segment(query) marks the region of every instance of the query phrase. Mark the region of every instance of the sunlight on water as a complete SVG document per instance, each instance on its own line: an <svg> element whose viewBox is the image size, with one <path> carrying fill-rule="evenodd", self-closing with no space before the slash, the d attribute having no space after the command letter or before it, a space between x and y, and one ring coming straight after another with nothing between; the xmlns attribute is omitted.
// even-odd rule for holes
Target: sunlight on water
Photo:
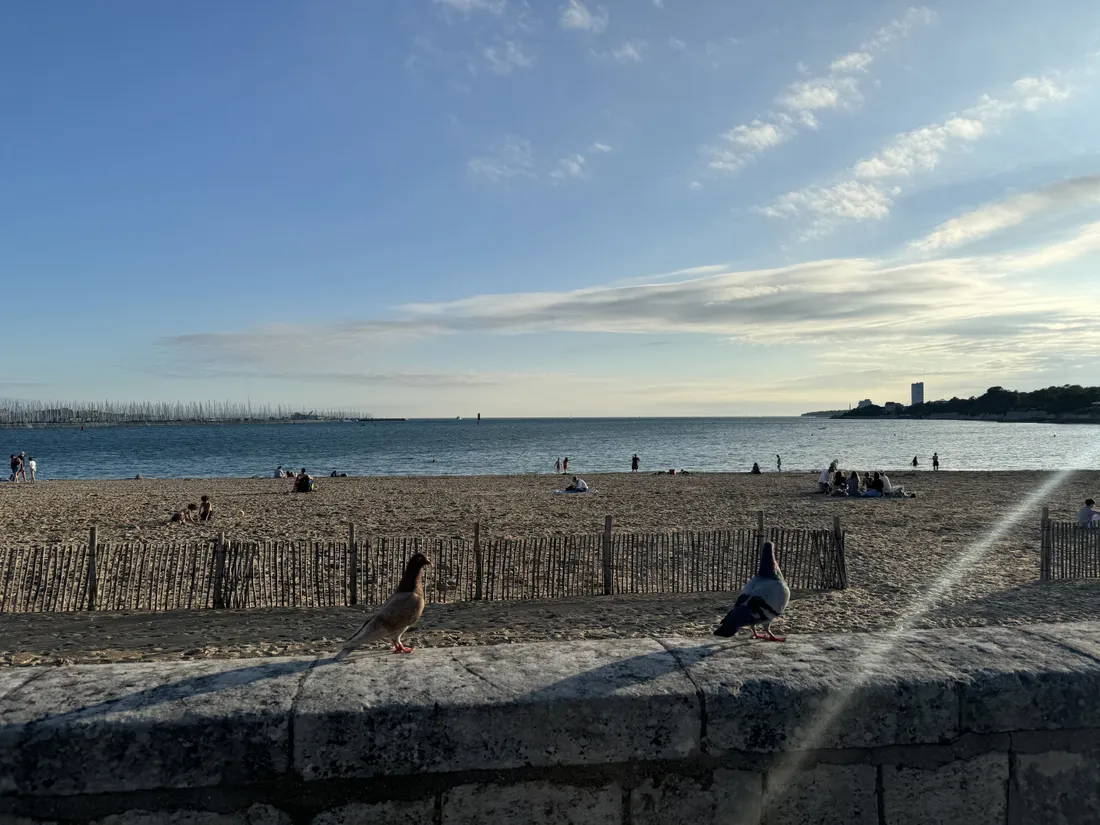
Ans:
<svg viewBox="0 0 1100 825"><path fill-rule="evenodd" d="M797 742L793 743L789 754L769 776L767 807L779 805L790 788L790 780L802 767L810 751L819 748L836 721L848 708L857 692L874 674L883 672L887 665L887 658L898 645L902 634L911 629L940 602L941 598L1000 540L1027 518L1034 518L1041 505L1077 472L1071 468L1057 473L1035 489L1012 510L1006 509L1001 520L983 537L962 552L924 592L915 597L892 629L871 634L872 642L852 666L853 680L842 689L836 691L824 704L814 721ZM1095 451L1081 459L1090 463L1095 462L1099 452Z"/></svg>

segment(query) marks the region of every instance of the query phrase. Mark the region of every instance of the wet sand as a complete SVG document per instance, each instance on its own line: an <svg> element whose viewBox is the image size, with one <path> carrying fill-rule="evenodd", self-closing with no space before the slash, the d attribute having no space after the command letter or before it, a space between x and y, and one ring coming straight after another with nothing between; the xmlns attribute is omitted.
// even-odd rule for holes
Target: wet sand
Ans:
<svg viewBox="0 0 1100 825"><path fill-rule="evenodd" d="M939 606L915 620L918 627L952 627L1100 618L1100 580L1039 584L1039 506L1048 504L1053 518L1071 520L1083 499L1100 491L1100 471L1075 472L1028 506L1013 526L1012 515L1052 474L1032 472L959 473L920 471L890 474L892 481L918 493L914 500L833 499L814 494L816 475L804 474L654 476L650 474L585 476L597 495L554 496L563 479L553 476L320 479L320 490L312 495L289 495L289 481L228 479L70 482L0 485L0 548L86 540L88 526L96 522L101 541L180 540L213 536L218 530L239 538L344 538L351 521L360 535L471 535L475 520L491 536L525 536L599 531L606 514L614 515L616 530L645 531L754 526L758 509L775 526L825 528L839 515L846 533L850 589L825 594L797 594L781 624L787 632L871 631L896 625L920 594L963 553L980 546L978 558L944 593ZM366 616L370 606L351 608L159 613L39 614L0 615L0 665L316 653L335 650ZM705 635L728 609L733 594L707 593L541 601L431 605L409 639L419 645L457 645L557 639L618 638L660 634ZM217 507L213 525L168 525L170 512L209 494Z"/></svg>

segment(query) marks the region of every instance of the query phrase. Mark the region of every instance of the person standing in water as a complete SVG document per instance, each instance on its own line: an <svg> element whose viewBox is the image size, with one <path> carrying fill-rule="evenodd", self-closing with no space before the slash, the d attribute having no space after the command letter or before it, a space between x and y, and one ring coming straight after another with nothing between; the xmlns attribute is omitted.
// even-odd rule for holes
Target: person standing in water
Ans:
<svg viewBox="0 0 1100 825"><path fill-rule="evenodd" d="M912 461L912 467L915 468L919 466L919 464L917 456L914 456L913 460Z"/></svg>
<svg viewBox="0 0 1100 825"><path fill-rule="evenodd" d="M568 473L569 458L565 456L563 463L563 471L564 473Z"/></svg>
<svg viewBox="0 0 1100 825"><path fill-rule="evenodd" d="M33 483L36 479L36 473L37 465L35 459L32 457L28 457L27 462L27 470L29 473L29 481Z"/></svg>
<svg viewBox="0 0 1100 825"><path fill-rule="evenodd" d="M637 454L633 454L631 461L631 471L636 472L639 470L640 460Z"/></svg>
<svg viewBox="0 0 1100 825"><path fill-rule="evenodd" d="M556 474L561 474L562 470L562 463L561 458L557 458L554 466Z"/></svg>
<svg viewBox="0 0 1100 825"><path fill-rule="evenodd" d="M932 458L932 467L934 471L938 471L939 465L938 453L934 451Z"/></svg>
<svg viewBox="0 0 1100 825"><path fill-rule="evenodd" d="M777 463L777 472L781 472L782 470L782 465L781 458L779 454L776 455Z"/></svg>

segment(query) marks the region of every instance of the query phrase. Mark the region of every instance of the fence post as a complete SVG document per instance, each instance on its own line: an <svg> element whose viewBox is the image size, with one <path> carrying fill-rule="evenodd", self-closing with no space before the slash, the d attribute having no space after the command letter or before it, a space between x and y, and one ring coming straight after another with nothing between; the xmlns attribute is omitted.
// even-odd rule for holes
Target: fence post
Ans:
<svg viewBox="0 0 1100 825"><path fill-rule="evenodd" d="M1043 506L1041 510L1041 544L1040 567L1040 581L1049 581L1051 574L1051 550L1050 533L1049 510L1048 506Z"/></svg>
<svg viewBox="0 0 1100 825"><path fill-rule="evenodd" d="M474 527L474 541L473 546L475 566L475 600L483 600L483 576L484 576L482 551L480 540L480 526L479 522L475 522Z"/></svg>
<svg viewBox="0 0 1100 825"><path fill-rule="evenodd" d="M847 585L847 577L844 542L840 516L834 516L833 523L832 540L833 551L837 574L836 579L836 583L839 589L846 589Z"/></svg>
<svg viewBox="0 0 1100 825"><path fill-rule="evenodd" d="M86 582L87 610L94 611L97 586L97 574L96 570L97 548L97 526L93 524L90 528L89 533L89 545L88 564Z"/></svg>
<svg viewBox="0 0 1100 825"><path fill-rule="evenodd" d="M763 550L763 545L765 541L765 515L763 509L758 512L757 539L757 552L758 556Z"/></svg>
<svg viewBox="0 0 1100 825"><path fill-rule="evenodd" d="M612 536L613 518L611 515L606 515L605 520L602 544L603 577L604 581L604 595L612 595Z"/></svg>
<svg viewBox="0 0 1100 825"><path fill-rule="evenodd" d="M354 523L350 523L348 540L349 548L348 560L349 568L349 603L353 606L357 604L358 600L357 551L355 540L355 527Z"/></svg>
<svg viewBox="0 0 1100 825"><path fill-rule="evenodd" d="M225 603L223 590L225 561L224 540L224 534L219 531L215 543L213 561L213 609L224 609Z"/></svg>

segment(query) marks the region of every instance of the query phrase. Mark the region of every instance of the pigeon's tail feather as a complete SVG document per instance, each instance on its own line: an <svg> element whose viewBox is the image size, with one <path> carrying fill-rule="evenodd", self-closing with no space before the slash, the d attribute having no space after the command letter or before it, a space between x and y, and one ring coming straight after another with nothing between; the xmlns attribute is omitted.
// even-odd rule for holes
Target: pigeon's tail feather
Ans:
<svg viewBox="0 0 1100 825"><path fill-rule="evenodd" d="M739 629L754 624L757 620L750 609L745 605L737 605L729 612L715 631L715 635L723 637L730 637L736 634Z"/></svg>

